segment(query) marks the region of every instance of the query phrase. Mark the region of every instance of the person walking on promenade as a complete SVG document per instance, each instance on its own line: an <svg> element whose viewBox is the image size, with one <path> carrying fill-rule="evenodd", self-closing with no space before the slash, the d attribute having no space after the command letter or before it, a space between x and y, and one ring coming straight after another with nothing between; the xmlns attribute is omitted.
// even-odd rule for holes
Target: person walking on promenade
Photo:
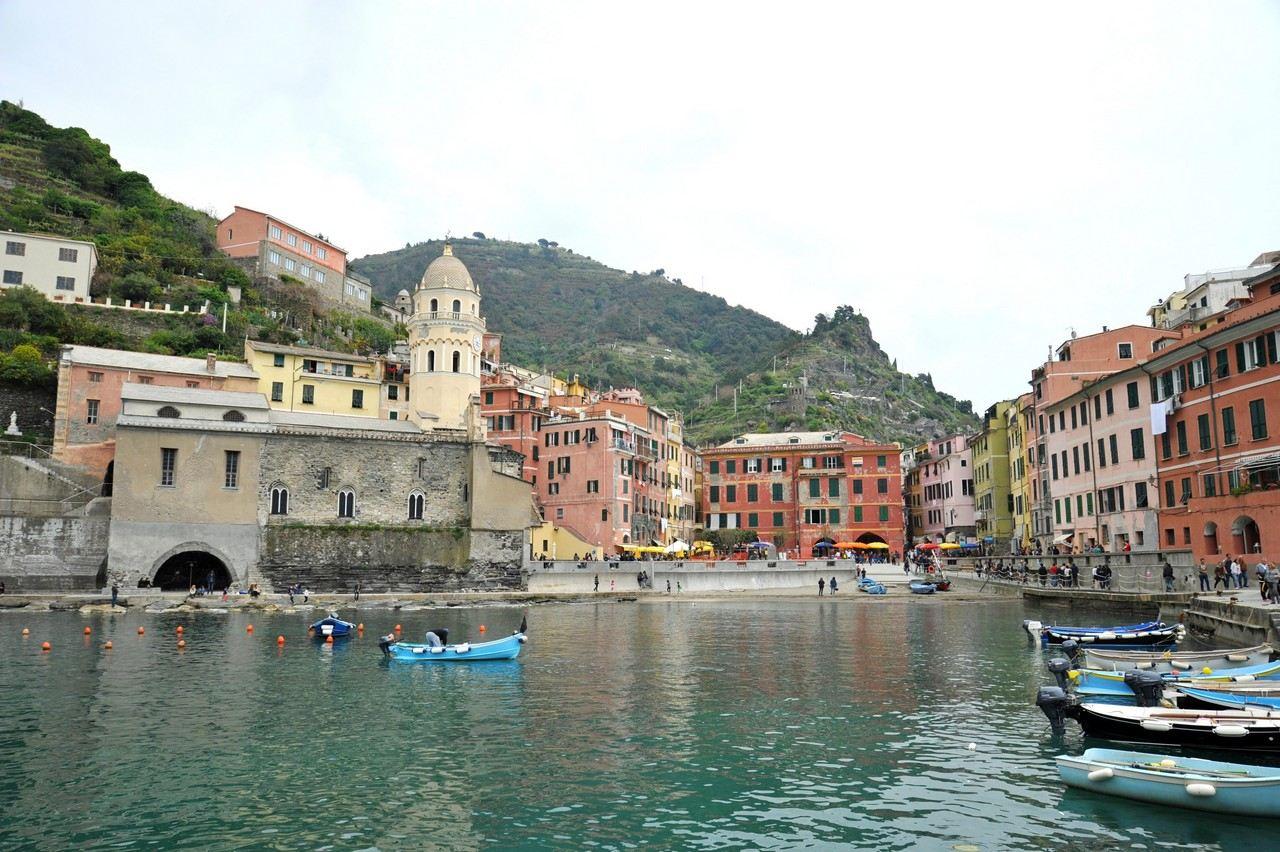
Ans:
<svg viewBox="0 0 1280 852"><path fill-rule="evenodd" d="M117 584L113 582L111 589L111 606L114 607L118 606L118 602L119 588Z"/></svg>
<svg viewBox="0 0 1280 852"><path fill-rule="evenodd" d="M1174 570L1169 560L1165 558L1162 564L1162 574L1164 582L1165 592L1174 592Z"/></svg>
<svg viewBox="0 0 1280 852"><path fill-rule="evenodd" d="M1038 570L1039 582L1042 587L1047 585L1048 570L1043 561L1041 561ZM1056 560L1053 560L1055 564L1056 566Z"/></svg>
<svg viewBox="0 0 1280 852"><path fill-rule="evenodd" d="M611 578L610 581L610 592L613 592L615 589L615 580Z"/></svg>
<svg viewBox="0 0 1280 852"><path fill-rule="evenodd" d="M820 577L818 581L818 592L819 596L823 596L824 592L825 584L825 580Z"/></svg>
<svg viewBox="0 0 1280 852"><path fill-rule="evenodd" d="M1210 591L1208 575L1208 567L1203 556L1200 560L1197 568L1199 580L1199 589L1202 591Z"/></svg>
<svg viewBox="0 0 1280 852"><path fill-rule="evenodd" d="M1228 556L1222 561L1215 565L1214 572L1214 580L1213 587L1216 592L1219 585L1226 585L1226 566L1230 560L1230 556Z"/></svg>
<svg viewBox="0 0 1280 852"><path fill-rule="evenodd" d="M593 586L593 591L598 593L599 587L599 578L597 573L594 577Z"/></svg>
<svg viewBox="0 0 1280 852"><path fill-rule="evenodd" d="M1266 599L1269 604L1280 602L1280 570L1275 563L1269 563L1266 573Z"/></svg>
<svg viewBox="0 0 1280 852"><path fill-rule="evenodd" d="M354 589L353 600L358 602L360 597L361 589L361 581L357 579Z"/></svg>
<svg viewBox="0 0 1280 852"><path fill-rule="evenodd" d="M830 593L833 597L838 589L836 576L833 576L830 580L829 585Z"/></svg>
<svg viewBox="0 0 1280 852"><path fill-rule="evenodd" d="M669 578L666 581L666 592L667 594L671 594L671 582Z"/></svg>
<svg viewBox="0 0 1280 852"><path fill-rule="evenodd" d="M1265 558L1260 558L1254 569L1255 576L1259 584L1260 596L1265 599L1266 595L1266 574L1268 565Z"/></svg>
<svg viewBox="0 0 1280 852"><path fill-rule="evenodd" d="M1243 573L1241 560L1237 559L1233 559L1229 566L1230 587L1238 589L1243 588Z"/></svg>

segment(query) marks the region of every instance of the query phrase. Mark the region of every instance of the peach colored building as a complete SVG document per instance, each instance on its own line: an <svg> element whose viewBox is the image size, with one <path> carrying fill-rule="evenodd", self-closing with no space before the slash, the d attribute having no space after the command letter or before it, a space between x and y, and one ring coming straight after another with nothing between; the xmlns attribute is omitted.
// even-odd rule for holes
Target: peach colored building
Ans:
<svg viewBox="0 0 1280 852"><path fill-rule="evenodd" d="M272 215L236 205L233 212L218 223L216 234L217 249L237 261L253 276L279 279L283 274L299 279L331 300L370 311L372 306L368 283L348 274L346 252L325 239L302 230ZM365 298L358 298L363 290Z"/></svg>
<svg viewBox="0 0 1280 852"><path fill-rule="evenodd" d="M258 377L246 364L218 360L211 354L206 359L179 357L78 346L64 346L59 360L53 450L56 459L85 469L109 480L110 466L115 454L116 434L115 425L121 409L121 390L126 383L172 387L249 392L258 391Z"/></svg>
<svg viewBox="0 0 1280 852"><path fill-rule="evenodd" d="M919 540L912 543L949 541L961 543L974 537L976 529L974 483L968 448L969 435L961 433L930 441L924 451L917 451L915 458L919 475L922 527L912 530Z"/></svg>

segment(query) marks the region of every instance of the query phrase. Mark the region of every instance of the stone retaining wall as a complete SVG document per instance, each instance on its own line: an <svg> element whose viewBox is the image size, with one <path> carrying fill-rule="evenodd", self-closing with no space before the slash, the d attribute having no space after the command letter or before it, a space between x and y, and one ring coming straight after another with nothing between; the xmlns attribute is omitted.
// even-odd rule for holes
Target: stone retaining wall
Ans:
<svg viewBox="0 0 1280 852"><path fill-rule="evenodd" d="M34 517L0 516L0 580L4 581L7 592L53 591L60 592L91 590L98 588L99 571L104 567L107 551L109 519L102 517Z"/></svg>

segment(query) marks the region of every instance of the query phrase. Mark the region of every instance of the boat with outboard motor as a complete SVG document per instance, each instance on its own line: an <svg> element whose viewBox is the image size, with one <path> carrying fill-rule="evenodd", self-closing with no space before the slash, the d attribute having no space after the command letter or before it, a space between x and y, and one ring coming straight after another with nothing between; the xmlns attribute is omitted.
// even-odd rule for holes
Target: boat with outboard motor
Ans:
<svg viewBox="0 0 1280 852"><path fill-rule="evenodd" d="M511 635L497 640L477 643L466 642L452 645L437 645L422 643L391 642L382 650L390 660L400 662L465 662L511 660L516 658L527 638L523 633L517 631Z"/></svg>
<svg viewBox="0 0 1280 852"><path fill-rule="evenodd" d="M1173 646L1185 636L1185 628L1180 624L1166 624L1160 621L1151 621L1128 625L1105 627L1085 627L1046 625L1036 620L1024 620L1023 627L1033 639L1038 638L1042 646L1060 645L1069 640L1073 640L1081 645L1129 646L1135 648Z"/></svg>
<svg viewBox="0 0 1280 852"><path fill-rule="evenodd" d="M1215 683L1251 683L1261 680L1280 680L1280 661L1253 666L1217 669L1207 667L1195 672L1104 671L1085 669L1073 669L1065 672L1067 683L1079 695L1111 695L1130 697L1135 691L1132 684L1153 681L1158 677L1164 686L1187 685L1194 688L1213 689ZM1049 669L1057 678L1061 660L1050 660Z"/></svg>
<svg viewBox="0 0 1280 852"><path fill-rule="evenodd" d="M927 583L915 580L912 580L909 585L910 592L914 594L923 595L930 595L935 593L936 589L935 585L931 583Z"/></svg>
<svg viewBox="0 0 1280 852"><path fill-rule="evenodd" d="M1270 662L1275 654L1271 645L1265 644L1250 647L1208 651L1182 651L1170 650L1156 651L1116 650L1091 646L1087 647L1079 646L1081 668L1119 671L1134 670L1149 670L1164 672L1179 670L1188 671L1209 666L1250 666ZM1064 642L1064 652L1069 650Z"/></svg>
<svg viewBox="0 0 1280 852"><path fill-rule="evenodd" d="M308 630L316 639L335 638L345 638L351 636L356 631L356 624L339 619L337 614L331 612L328 616L313 623Z"/></svg>
<svg viewBox="0 0 1280 852"><path fill-rule="evenodd" d="M1280 751L1280 712L1257 708L1246 708L1220 711L1171 709L1159 707L1141 707L1091 702L1066 706L1063 711L1066 716L1076 718L1086 736L1125 742L1147 742L1170 746L1191 746L1215 749Z"/></svg>
<svg viewBox="0 0 1280 852"><path fill-rule="evenodd" d="M1273 818L1280 815L1275 804L1280 793L1280 769L1200 759L1090 747L1081 756L1060 755L1055 758L1062 781L1072 787L1136 800L1218 813Z"/></svg>

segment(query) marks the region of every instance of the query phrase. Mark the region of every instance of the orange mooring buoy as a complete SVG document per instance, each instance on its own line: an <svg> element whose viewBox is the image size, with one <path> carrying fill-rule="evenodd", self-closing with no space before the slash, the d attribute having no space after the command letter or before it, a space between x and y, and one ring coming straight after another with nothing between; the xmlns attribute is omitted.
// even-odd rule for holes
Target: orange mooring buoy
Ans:
<svg viewBox="0 0 1280 852"><path fill-rule="evenodd" d="M359 623L357 626L357 630L358 632L362 632L364 631L364 627L363 623Z"/></svg>
<svg viewBox="0 0 1280 852"><path fill-rule="evenodd" d="M402 628L400 624L396 624L394 628L395 632L401 632Z"/></svg>
<svg viewBox="0 0 1280 852"><path fill-rule="evenodd" d="M283 646L285 643L285 637L282 635L278 635L276 642L277 642L277 645Z"/></svg>
<svg viewBox="0 0 1280 852"><path fill-rule="evenodd" d="M478 629L481 634L485 633L487 629L485 625L481 624Z"/></svg>
<svg viewBox="0 0 1280 852"><path fill-rule="evenodd" d="M83 631L85 635L90 635L92 631L90 626L85 626Z"/></svg>
<svg viewBox="0 0 1280 852"><path fill-rule="evenodd" d="M51 650L51 642L46 641L41 644L41 650L47 652Z"/></svg>
<svg viewBox="0 0 1280 852"><path fill-rule="evenodd" d="M145 629L143 626L139 626L137 630L138 635L144 635L145 633Z"/></svg>
<svg viewBox="0 0 1280 852"><path fill-rule="evenodd" d="M113 643L109 640L105 642L104 648L107 650L111 650L113 647Z"/></svg>
<svg viewBox="0 0 1280 852"><path fill-rule="evenodd" d="M180 625L176 628L176 632L180 637L184 632L184 627Z"/></svg>
<svg viewBox="0 0 1280 852"><path fill-rule="evenodd" d="M184 639L179 639L177 643L177 647L180 649L185 648L186 644Z"/></svg>
<svg viewBox="0 0 1280 852"><path fill-rule="evenodd" d="M252 634L254 632L254 628L252 624L251 624L246 627L246 633Z"/></svg>
<svg viewBox="0 0 1280 852"><path fill-rule="evenodd" d="M335 638L331 635L327 635L329 636L326 636L326 644L333 644Z"/></svg>

